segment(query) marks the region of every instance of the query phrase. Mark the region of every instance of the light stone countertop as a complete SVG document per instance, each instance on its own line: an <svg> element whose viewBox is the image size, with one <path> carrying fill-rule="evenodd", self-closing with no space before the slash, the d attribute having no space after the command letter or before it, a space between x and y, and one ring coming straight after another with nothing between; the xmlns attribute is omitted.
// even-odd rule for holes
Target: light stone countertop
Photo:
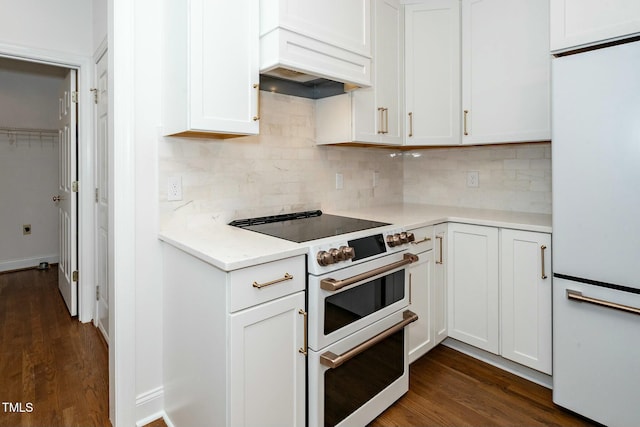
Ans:
<svg viewBox="0 0 640 427"><path fill-rule="evenodd" d="M224 271L231 271L306 253L307 247L306 243L301 244L222 224L212 221L212 224L192 229L174 228L161 231L158 238ZM480 209L414 204L402 204L400 205L388 205L348 210L322 211L331 214L356 217L385 222L409 229L447 222L463 223L540 232L551 233L551 215Z"/></svg>

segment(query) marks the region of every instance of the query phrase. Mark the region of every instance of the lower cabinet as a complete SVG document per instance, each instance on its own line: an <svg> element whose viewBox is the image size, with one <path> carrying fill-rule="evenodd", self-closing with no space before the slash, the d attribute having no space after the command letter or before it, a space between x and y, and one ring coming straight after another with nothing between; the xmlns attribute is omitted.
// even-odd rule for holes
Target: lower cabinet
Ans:
<svg viewBox="0 0 640 427"><path fill-rule="evenodd" d="M551 327L551 234L464 224L450 223L448 233L449 238L447 280L449 304L448 336L547 374L551 374L551 348L552 344Z"/></svg>
<svg viewBox="0 0 640 427"><path fill-rule="evenodd" d="M178 427L223 426L305 426L306 352L304 336L305 314L305 255L298 256L227 272L221 270L168 244L163 244L163 345L164 409L171 426Z"/></svg>
<svg viewBox="0 0 640 427"><path fill-rule="evenodd" d="M304 335L301 308L305 306L304 291L294 294L229 315L230 332L229 343L230 382L230 418L232 426L305 426L305 358L301 351L305 351L302 346Z"/></svg>
<svg viewBox="0 0 640 427"><path fill-rule="evenodd" d="M419 261L410 265L410 309L420 317L417 321L408 326L409 334L409 364L413 362L433 348L447 337L446 324L446 283L442 267L442 253L443 243L440 238L446 233L446 223L442 232L442 225L425 227L408 231L414 232L415 240L412 244L412 252L419 256ZM438 242L434 247L434 240ZM440 268L437 266L440 261Z"/></svg>
<svg viewBox="0 0 640 427"><path fill-rule="evenodd" d="M503 357L548 374L552 374L552 320L551 253L551 234L505 229L501 229L500 234L501 258L501 295L500 299L501 327L501 353Z"/></svg>
<svg viewBox="0 0 640 427"><path fill-rule="evenodd" d="M448 231L449 236L447 281L448 289L448 333L450 337L499 355L499 303L498 228L455 223L450 223Z"/></svg>

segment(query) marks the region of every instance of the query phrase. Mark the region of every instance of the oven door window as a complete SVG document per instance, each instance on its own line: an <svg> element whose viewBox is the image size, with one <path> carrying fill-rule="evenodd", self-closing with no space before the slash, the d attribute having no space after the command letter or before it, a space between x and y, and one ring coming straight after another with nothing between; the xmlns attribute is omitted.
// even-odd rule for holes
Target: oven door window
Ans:
<svg viewBox="0 0 640 427"><path fill-rule="evenodd" d="M346 290L331 296L326 297L324 301L325 305L324 334L327 335L345 326L384 308L404 298L405 290L405 270L401 269L395 272Z"/></svg>
<svg viewBox="0 0 640 427"><path fill-rule="evenodd" d="M324 375L324 385L325 389L324 402L324 426L335 426L403 375L404 371L404 329L396 333L336 368L327 370Z"/></svg>

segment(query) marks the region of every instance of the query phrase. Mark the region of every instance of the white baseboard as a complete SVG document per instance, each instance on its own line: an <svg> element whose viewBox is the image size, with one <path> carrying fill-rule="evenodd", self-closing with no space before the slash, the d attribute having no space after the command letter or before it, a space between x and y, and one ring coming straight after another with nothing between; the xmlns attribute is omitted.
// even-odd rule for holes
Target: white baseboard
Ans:
<svg viewBox="0 0 640 427"><path fill-rule="evenodd" d="M0 272L16 270L28 268L36 267L42 262L48 262L49 264L58 263L59 261L59 255L55 254L56 255L45 255L39 256L20 259L6 260L0 260Z"/></svg>
<svg viewBox="0 0 640 427"><path fill-rule="evenodd" d="M166 419L166 416L164 412L164 388L161 386L141 394L136 397L136 419L138 420L136 423L137 427L142 427L160 418Z"/></svg>
<svg viewBox="0 0 640 427"><path fill-rule="evenodd" d="M543 373L511 361L497 355L485 351L462 342L448 337L442 344L453 349L494 366L530 381L550 389L554 388L552 376Z"/></svg>

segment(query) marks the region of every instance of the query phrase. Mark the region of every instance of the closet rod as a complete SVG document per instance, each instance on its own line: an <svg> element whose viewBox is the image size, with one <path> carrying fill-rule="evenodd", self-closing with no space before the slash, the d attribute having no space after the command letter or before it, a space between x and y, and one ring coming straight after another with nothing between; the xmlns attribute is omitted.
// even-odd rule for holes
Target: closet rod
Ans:
<svg viewBox="0 0 640 427"><path fill-rule="evenodd" d="M32 128L28 128L6 127L0 126L0 132L8 134L41 134L48 133L57 134L59 130L55 129L48 129Z"/></svg>

